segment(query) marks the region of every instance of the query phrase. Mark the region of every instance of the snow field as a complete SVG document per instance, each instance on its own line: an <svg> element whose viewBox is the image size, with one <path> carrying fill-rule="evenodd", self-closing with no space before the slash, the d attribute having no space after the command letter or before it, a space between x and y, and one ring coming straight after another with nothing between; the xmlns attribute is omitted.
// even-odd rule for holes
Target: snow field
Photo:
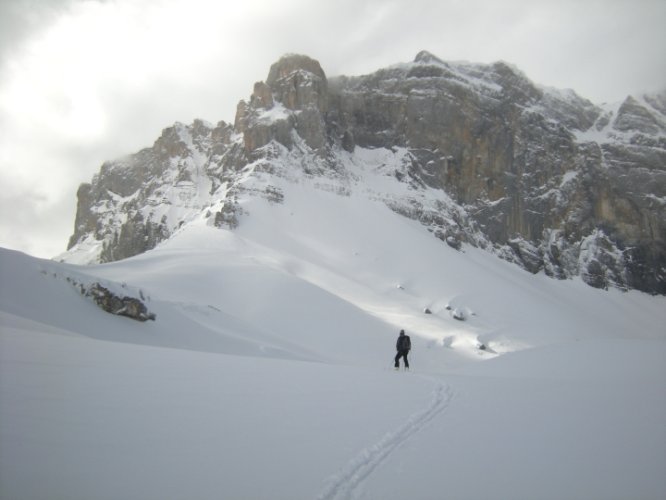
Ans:
<svg viewBox="0 0 666 500"><path fill-rule="evenodd" d="M459 253L378 202L314 189L305 182L279 184L286 202L278 205L257 197L245 200L243 221L234 232L210 228L203 219L189 224L159 248L123 262L85 267L42 261L2 249L0 257L0 498L48 499L340 499L345 498L420 499L567 498L576 499L663 498L666 491L666 425L665 298L629 292L595 290L578 281L554 281L542 275L534 276L472 247ZM112 283L116 290L141 290L157 321L142 323L104 313L66 280ZM402 327L412 336L411 372L392 371L395 340ZM454 319L446 306L467 312L465 322Z"/></svg>
<svg viewBox="0 0 666 500"><path fill-rule="evenodd" d="M378 439L403 421L430 396L428 387L411 377L393 378L396 374L318 364L242 357L96 341L3 327L2 348L2 407L0 467L2 474L1 498L67 498L74 499L157 498L314 498L328 476L357 451L357 444ZM394 390L402 394L395 405Z"/></svg>

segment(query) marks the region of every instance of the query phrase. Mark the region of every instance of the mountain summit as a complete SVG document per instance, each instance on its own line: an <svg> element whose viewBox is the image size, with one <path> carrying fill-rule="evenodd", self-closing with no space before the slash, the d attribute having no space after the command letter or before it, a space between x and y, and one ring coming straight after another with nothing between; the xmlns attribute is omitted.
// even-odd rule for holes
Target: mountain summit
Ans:
<svg viewBox="0 0 666 500"><path fill-rule="evenodd" d="M196 119L190 126L178 123L164 130L153 146L121 159L104 163L91 182L79 186L75 229L63 260L80 263L109 262L145 252L173 235L180 228L196 221L231 230L253 217L246 202L257 197L288 206L284 183L305 183L313 189L336 193L341 197L364 196L422 224L433 236L461 251L467 245L483 248L530 271L562 279L577 276L596 288L616 287L666 295L666 93L630 97L616 105L596 105L572 92L540 87L511 65L446 62L423 50L413 62L394 65L365 76L328 78L318 61L303 55L288 54L271 66L266 81L255 83L250 99L239 103L233 125L221 121L216 126Z"/></svg>

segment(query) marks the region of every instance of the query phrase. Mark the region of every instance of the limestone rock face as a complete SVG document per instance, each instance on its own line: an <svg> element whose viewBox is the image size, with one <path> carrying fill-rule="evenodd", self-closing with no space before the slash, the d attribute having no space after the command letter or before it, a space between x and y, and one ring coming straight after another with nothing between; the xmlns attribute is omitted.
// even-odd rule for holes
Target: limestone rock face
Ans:
<svg viewBox="0 0 666 500"><path fill-rule="evenodd" d="M164 130L153 146L121 159L105 162L90 184L82 184L79 189L75 231L69 242L69 249L79 245L93 250L94 260L101 262L109 262L133 256L151 249L157 244L167 238L186 221L188 212L201 210L204 206L201 196L213 187L213 182L204 173L210 156L215 157L215 151L222 149L226 156L231 156L228 145L231 128L223 122L214 127L197 119L191 126L177 124Z"/></svg>
<svg viewBox="0 0 666 500"><path fill-rule="evenodd" d="M249 104L240 102L236 117L236 128L243 133L246 153L250 154L274 140L290 149L293 143L292 131L296 132L311 149L319 150L326 145L326 127L324 117L328 102L327 77L318 62L306 56L298 55L287 55L271 66L266 82L257 82Z"/></svg>
<svg viewBox="0 0 666 500"><path fill-rule="evenodd" d="M318 61L302 55L287 55L271 66L266 82L267 86L274 92L278 101L282 102L285 107L292 110L304 110L310 108L314 108L320 111L326 111L327 103L327 78Z"/></svg>
<svg viewBox="0 0 666 500"><path fill-rule="evenodd" d="M635 131L642 132L646 134L656 134L663 131L663 125L659 123L658 119L645 107L640 104L635 98L629 96L622 104L619 109L617 117L614 122L614 129L624 132Z"/></svg>
<svg viewBox="0 0 666 500"><path fill-rule="evenodd" d="M213 225L230 229L242 222L241 197L256 196L287 203L269 182L271 177L323 176L330 189L345 195L356 181L345 165L370 158L384 158L373 167L409 187L410 198L399 198L371 187L372 194L398 213L418 220L452 248L463 249L465 244L482 247L535 273L542 271L558 279L580 276L592 286L634 288L652 293L666 294L666 93L630 97L616 105L597 106L571 91L543 88L530 81L520 70L504 62L491 64L449 63L423 50L412 62L400 64L364 76L327 78L318 61L303 55L286 55L271 66L265 82L256 82L249 100L239 102L233 127L223 122L215 126L197 120L191 125L178 124L165 130L152 147L122 159L105 163L91 183L80 186L74 234L70 241L70 255L90 255L97 261L115 260L146 251L195 218L204 216ZM248 187L248 172L268 183L262 188Z"/></svg>
<svg viewBox="0 0 666 500"><path fill-rule="evenodd" d="M414 161L414 172L424 184L448 192L473 218L485 236L504 258L515 261L531 272L544 271L558 278L579 274L591 284L600 287L617 286L665 293L666 257L666 141L662 95L628 99L609 114L573 93L539 88L517 70L504 63L480 65L446 63L423 51L412 64L398 66L361 77L340 79L331 83L333 108L339 135L346 138L345 150L357 146L369 148L408 148ZM470 230L462 232L462 238L473 244Z"/></svg>

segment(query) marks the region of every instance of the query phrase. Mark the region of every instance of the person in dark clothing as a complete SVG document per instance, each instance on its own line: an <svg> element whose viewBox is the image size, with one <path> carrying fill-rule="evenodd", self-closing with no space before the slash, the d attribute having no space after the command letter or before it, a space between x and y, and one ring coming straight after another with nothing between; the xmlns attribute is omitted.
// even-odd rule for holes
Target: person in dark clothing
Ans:
<svg viewBox="0 0 666 500"><path fill-rule="evenodd" d="M399 359L403 357L405 369L409 369L409 364L407 356L411 348L411 342L410 337L405 334L404 330L401 330L396 345L397 353L395 357L395 368L399 370Z"/></svg>

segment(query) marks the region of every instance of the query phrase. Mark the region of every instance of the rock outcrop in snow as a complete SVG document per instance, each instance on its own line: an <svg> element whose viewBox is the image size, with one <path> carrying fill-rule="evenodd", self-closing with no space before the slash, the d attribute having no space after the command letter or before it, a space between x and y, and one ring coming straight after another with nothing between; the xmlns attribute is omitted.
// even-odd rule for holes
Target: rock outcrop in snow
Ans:
<svg viewBox="0 0 666 500"><path fill-rule="evenodd" d="M319 63L307 56L287 55L271 67L266 82L257 82L249 101L240 101L233 126L223 122L213 125L197 120L191 125L178 124L166 129L154 145L126 158L105 163L91 183L80 186L75 228L65 260L84 262L109 262L149 250L193 219L206 218L210 224L230 229L243 222L243 199L259 196L272 202L289 203L282 195L278 183L314 179L314 187L343 194L362 193L384 203L396 212L421 222L429 231L455 249L467 244L485 248L533 273L542 271L558 279L580 275L591 286L633 288L652 293L666 294L666 93L628 98L618 106L596 106L573 92L538 87L517 69L503 62L488 65L444 62L424 50L411 63L401 64L364 76L327 78Z"/></svg>
<svg viewBox="0 0 666 500"><path fill-rule="evenodd" d="M155 321L156 317L154 313L149 312L146 306L140 299L133 297L117 295L107 288L98 283L93 283L91 287L87 290L86 295L90 296L97 305L105 311L115 315L127 317L141 322L149 320Z"/></svg>

